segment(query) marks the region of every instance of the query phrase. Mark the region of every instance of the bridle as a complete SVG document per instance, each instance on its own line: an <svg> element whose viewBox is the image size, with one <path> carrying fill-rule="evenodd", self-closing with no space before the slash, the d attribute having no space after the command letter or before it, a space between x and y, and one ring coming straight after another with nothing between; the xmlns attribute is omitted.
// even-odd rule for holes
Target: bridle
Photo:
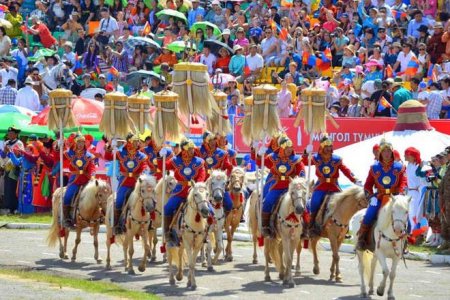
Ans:
<svg viewBox="0 0 450 300"><path fill-rule="evenodd" d="M307 188L301 184L296 184L294 188L294 191L290 192L291 204L295 212L296 202L299 201L302 205L303 203L304 198L305 200L306 193L305 189ZM292 224L288 222L288 215L283 218L278 213L278 218L281 224L289 228L297 228L303 223L301 222L296 222ZM298 196L300 190L303 191ZM295 197L292 197L294 193Z"/></svg>
<svg viewBox="0 0 450 300"><path fill-rule="evenodd" d="M406 232L407 228L407 220L405 221L401 219L394 219L393 210L391 213L391 227L396 237L392 238L391 238L384 233L380 229L379 234L380 234L378 240L377 244L377 248L379 248L381 239L382 238L388 242L390 242L394 250L395 254L399 257L403 254L403 242L401 245L400 254L397 250L397 242L402 241L406 238L407 234ZM402 232L399 236L395 232L394 225L397 221L398 222L403 225L402 226ZM394 201L393 199L390 201Z"/></svg>
<svg viewBox="0 0 450 300"><path fill-rule="evenodd" d="M102 197L103 193L100 191L104 190L104 193L108 193L107 187L98 187L98 189L95 195L95 198L97 202L97 205L93 212L93 213L91 217L97 212L101 210L102 206L106 204L107 202L107 197L104 198ZM97 218L93 220L89 220L85 218L82 216L78 204L77 211L78 217L80 218L82 222L86 222L89 226L93 226L97 224L105 222L104 221L104 217L105 217L103 212L100 212L100 216Z"/></svg>
<svg viewBox="0 0 450 300"><path fill-rule="evenodd" d="M139 191L138 198L139 196L138 201L139 201L145 213L150 213L155 210L156 206L156 203L154 189L152 189L152 193L151 193L150 197L146 198L143 195L143 190L142 186ZM151 220L151 216L149 214L148 218L143 219L145 220L139 220L134 217L132 212L130 209L129 214L129 215L132 221L137 224L142 225L148 224ZM149 199L152 201L152 210L148 210L146 204L145 206L145 201ZM144 188L148 188L146 187L145 187Z"/></svg>
<svg viewBox="0 0 450 300"><path fill-rule="evenodd" d="M200 205L204 203L208 206L208 189L205 187L192 187L193 191L193 196L192 196L194 201L190 201L188 202L188 206L192 208L197 213L201 215ZM194 238L195 240L195 236L199 235L204 234L208 231L208 227L206 227L205 231L197 231L192 228L193 227L186 223L186 219L184 216L183 221L183 228L194 234ZM206 197L202 200L197 202L197 198L195 194L197 188L200 193L206 192ZM186 209L185 210L183 214L184 215L185 215Z"/></svg>

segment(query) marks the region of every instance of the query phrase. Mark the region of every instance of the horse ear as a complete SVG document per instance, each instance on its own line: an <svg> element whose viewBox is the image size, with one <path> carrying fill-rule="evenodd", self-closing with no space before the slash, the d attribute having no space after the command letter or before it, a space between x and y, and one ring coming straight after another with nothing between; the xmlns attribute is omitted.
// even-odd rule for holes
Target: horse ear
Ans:
<svg viewBox="0 0 450 300"><path fill-rule="evenodd" d="M140 176L138 180L139 180L139 183L142 183L142 178Z"/></svg>
<svg viewBox="0 0 450 300"><path fill-rule="evenodd" d="M408 201L407 199L409 205L410 201L411 203L412 197L413 196L408 196Z"/></svg>
<svg viewBox="0 0 450 300"><path fill-rule="evenodd" d="M309 187L311 192L313 189L315 184L314 180L311 180L309 184L310 186Z"/></svg>
<svg viewBox="0 0 450 300"><path fill-rule="evenodd" d="M194 187L195 183L196 182L192 179L189 181L191 182L191 186Z"/></svg>
<svg viewBox="0 0 450 300"><path fill-rule="evenodd" d="M289 181L291 184L293 180L292 177L289 177Z"/></svg>
<svg viewBox="0 0 450 300"><path fill-rule="evenodd" d="M99 183L97 179L95 181L96 186L98 187L99 185Z"/></svg>

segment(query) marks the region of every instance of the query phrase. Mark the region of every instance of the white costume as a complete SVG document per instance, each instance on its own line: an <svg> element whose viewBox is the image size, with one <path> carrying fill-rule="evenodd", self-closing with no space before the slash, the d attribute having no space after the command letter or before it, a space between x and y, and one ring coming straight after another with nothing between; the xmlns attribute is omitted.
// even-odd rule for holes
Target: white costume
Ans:
<svg viewBox="0 0 450 300"><path fill-rule="evenodd" d="M424 214L423 210L422 195L422 191L425 186L426 188L426 183L424 179L416 175L417 169L422 167L414 163L408 163L406 170L407 179L408 185L408 195L412 197L409 206L409 218L411 226L411 231L415 226L420 221Z"/></svg>

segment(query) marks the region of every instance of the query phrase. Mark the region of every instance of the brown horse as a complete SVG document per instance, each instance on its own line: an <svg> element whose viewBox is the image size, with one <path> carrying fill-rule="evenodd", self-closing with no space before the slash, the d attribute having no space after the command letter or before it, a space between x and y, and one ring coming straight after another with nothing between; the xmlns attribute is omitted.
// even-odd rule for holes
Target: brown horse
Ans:
<svg viewBox="0 0 450 300"><path fill-rule="evenodd" d="M313 253L314 263L313 273L317 275L320 273L319 263L317 251L317 244L321 238L328 238L330 242L332 253L332 263L330 269L330 280L334 279L338 282L342 282L342 278L339 267L339 250L347 232L350 220L355 213L359 210L367 207L368 203L363 188L355 186L335 194L331 195L327 206L325 208L326 203L323 204L318 214L325 209L325 212L322 224L322 229L321 236L315 236L310 239L311 249ZM297 248L297 258L296 275L300 272L299 264L302 245L301 241Z"/></svg>
<svg viewBox="0 0 450 300"><path fill-rule="evenodd" d="M90 227L90 232L94 239L94 245L95 251L94 258L99 264L103 260L99 257L98 248L98 235L100 224L103 223L107 200L112 192L109 184L102 180L95 179L88 182L86 186L81 190L79 198L79 203L75 210L75 216L76 238L71 259L73 263L76 260L77 248L81 240L81 232L83 228ZM60 213L60 201L62 201L62 189L58 188L53 195L53 206L52 210L53 214L53 221L47 237L47 242L50 247L54 247L58 239L59 241L59 256L63 259L68 259L67 250L67 244L69 233L69 228L62 228L59 221ZM61 240L64 236L64 241Z"/></svg>
<svg viewBox="0 0 450 300"><path fill-rule="evenodd" d="M232 210L226 219L225 225L225 229L227 236L227 245L225 251L225 261L233 261L232 250L232 243L234 234L236 230L240 223L240 221L244 212L245 201L244 190L244 184L245 170L240 167L235 167L232 171L230 176L228 189L232 200L233 206Z"/></svg>

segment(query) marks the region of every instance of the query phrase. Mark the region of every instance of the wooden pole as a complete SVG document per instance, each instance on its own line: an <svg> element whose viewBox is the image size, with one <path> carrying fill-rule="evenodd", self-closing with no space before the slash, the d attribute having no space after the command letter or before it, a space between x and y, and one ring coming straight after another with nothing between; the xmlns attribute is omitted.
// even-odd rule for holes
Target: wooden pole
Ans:
<svg viewBox="0 0 450 300"><path fill-rule="evenodd" d="M63 180L64 182L63 173L63 167L64 169L63 162L64 143L63 128L63 122L62 117L60 117L59 132L60 137L59 146L60 167L60 186L61 190L60 211L60 223L62 228L64 224L63 208L64 196Z"/></svg>

